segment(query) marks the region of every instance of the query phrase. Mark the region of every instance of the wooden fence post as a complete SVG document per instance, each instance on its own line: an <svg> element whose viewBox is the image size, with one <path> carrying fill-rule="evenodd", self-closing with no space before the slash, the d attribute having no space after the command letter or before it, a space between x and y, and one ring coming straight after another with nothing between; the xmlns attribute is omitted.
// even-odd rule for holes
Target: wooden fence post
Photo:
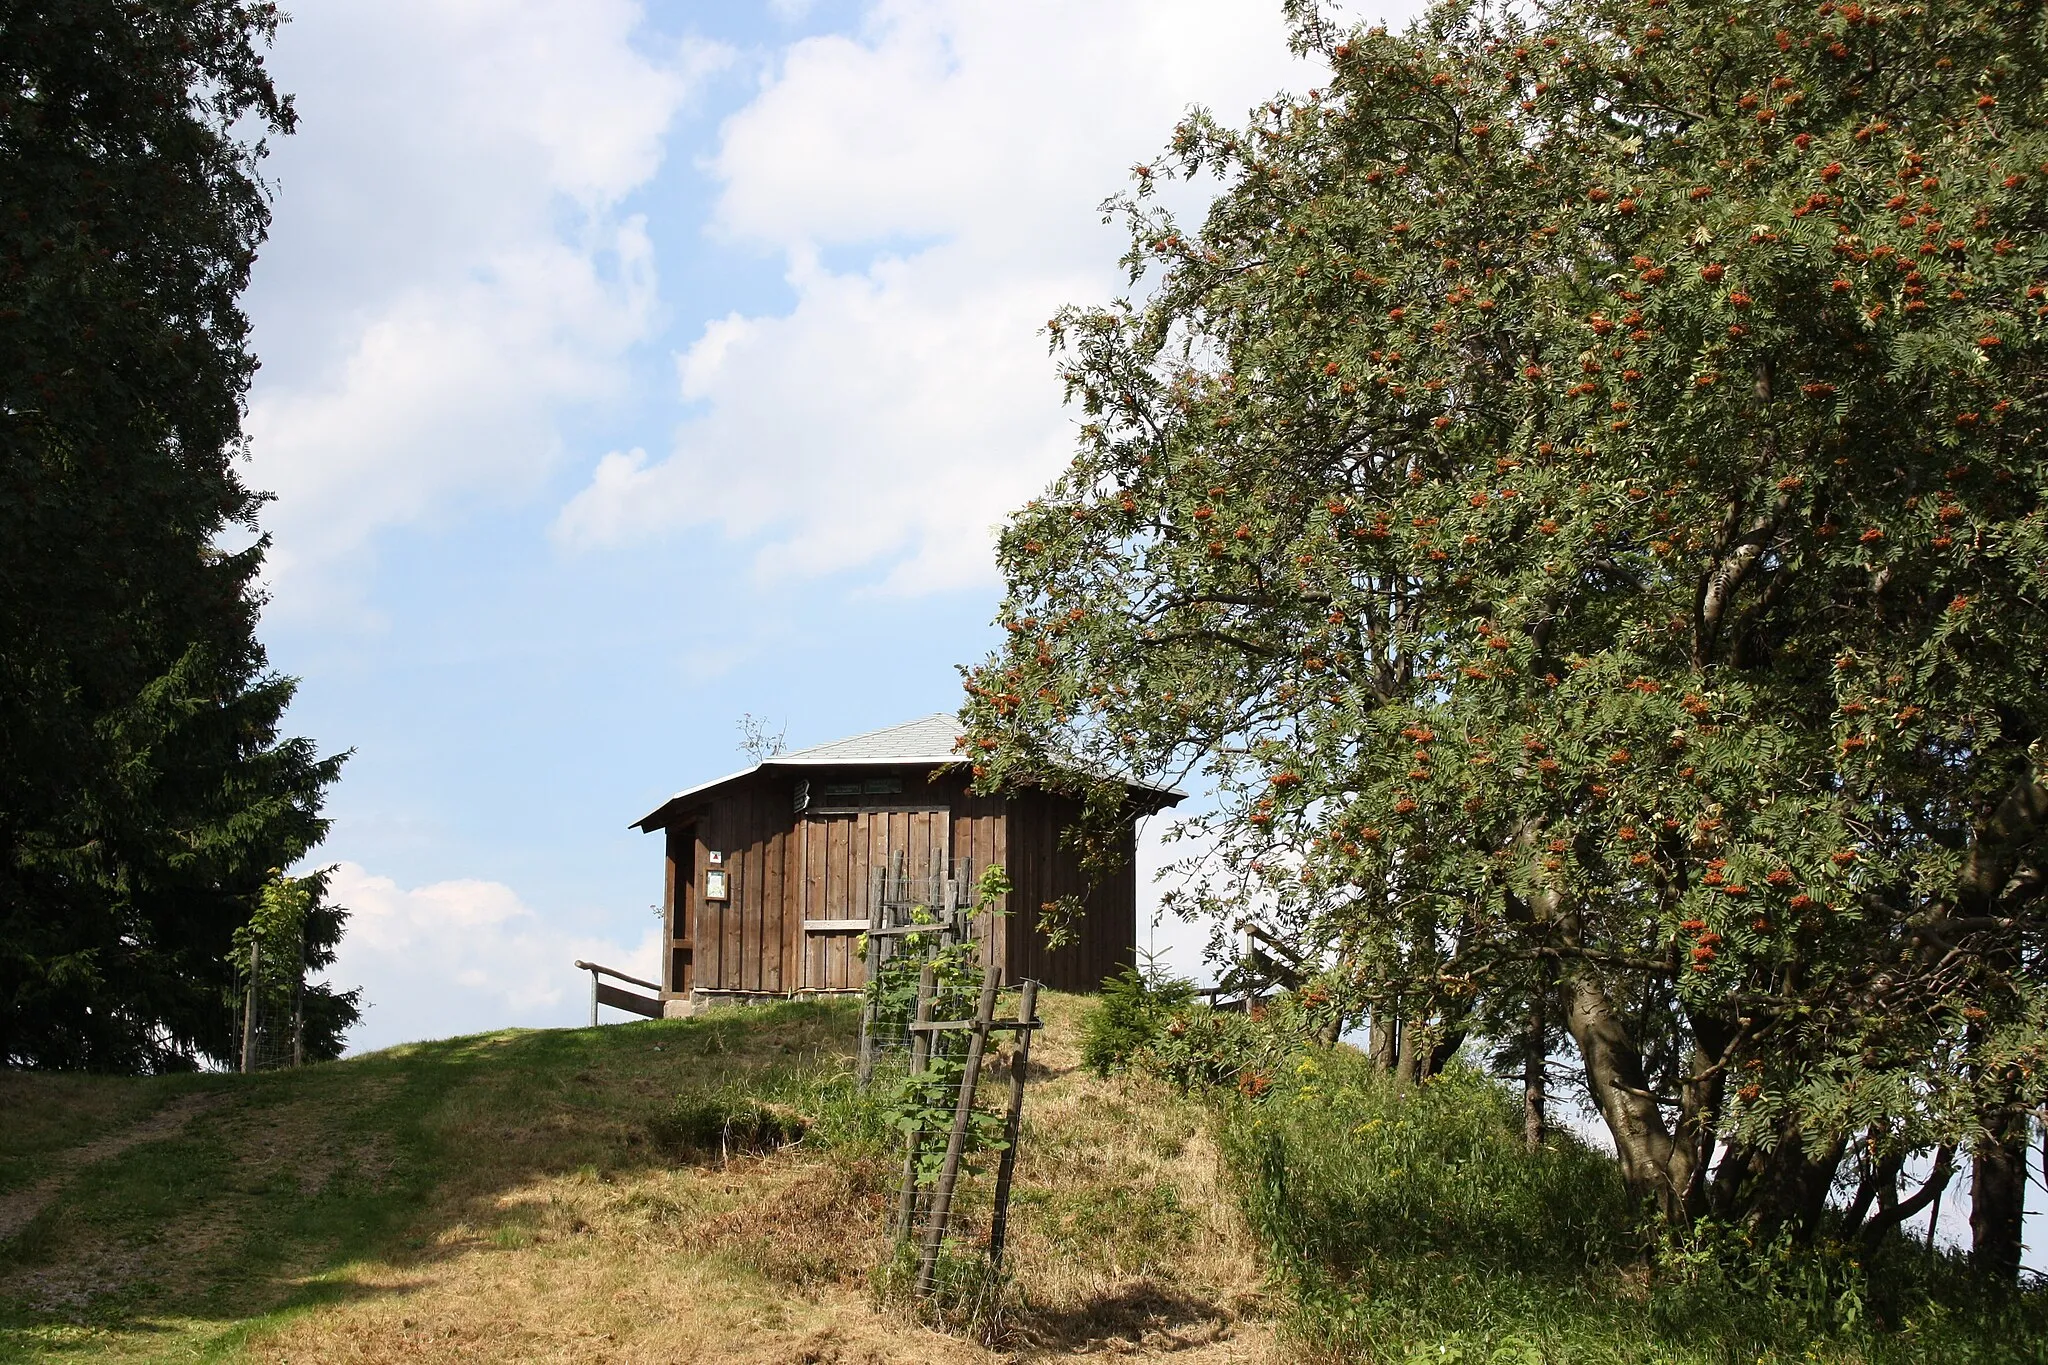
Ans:
<svg viewBox="0 0 2048 1365"><path fill-rule="evenodd" d="M1021 1128L1021 1116L1032 1037L1035 1030L1037 982L1028 978L1022 983L1017 1014L1019 1026L1011 1067L1011 1085L1004 1131L1005 1146L999 1163L990 1228L990 1260L992 1266L1000 1266L1006 1236L1007 1208Z"/></svg>
<svg viewBox="0 0 2048 1365"><path fill-rule="evenodd" d="M917 1164L924 1134L922 1120L907 1134L902 1186L894 1236L900 1241L909 1236L914 1218ZM934 1007L936 972L932 963L928 960L921 969L915 1015L916 1024L922 1025L930 1023ZM926 1072L933 1036L927 1029L913 1030L911 1049L910 1084L915 1085Z"/></svg>
<svg viewBox="0 0 2048 1365"><path fill-rule="evenodd" d="M976 1019L972 1026L947 1150L934 1195L915 1288L920 1296L930 1292L939 1256L948 1227L951 1200L971 1122L978 1073L993 1018L1001 970L999 963L991 961L986 968Z"/></svg>
<svg viewBox="0 0 2048 1365"><path fill-rule="evenodd" d="M877 997L881 973L888 951L883 937L877 931L884 927L884 900L887 893L886 873L882 867L871 870L868 888L868 933L866 937L866 965L861 1017L857 1069L858 1088L865 1091L871 1082L875 1059L875 1041L873 1036L877 1020Z"/></svg>
<svg viewBox="0 0 2048 1365"><path fill-rule="evenodd" d="M255 1030L255 1017L258 994L258 977L260 966L260 945L252 936L250 954L250 975L243 1026L241 1070L245 1075L253 1071Z"/></svg>

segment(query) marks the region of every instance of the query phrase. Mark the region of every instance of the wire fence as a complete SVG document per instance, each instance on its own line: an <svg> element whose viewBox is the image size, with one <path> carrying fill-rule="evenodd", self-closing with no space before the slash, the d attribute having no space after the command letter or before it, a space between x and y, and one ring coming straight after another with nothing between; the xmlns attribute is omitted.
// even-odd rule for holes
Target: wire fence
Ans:
<svg viewBox="0 0 2048 1365"><path fill-rule="evenodd" d="M230 1040L234 1050L225 1069L246 1073L302 1065L305 1060L305 976L303 940L295 944L272 934L264 941L252 940L237 957L237 983L229 1005L233 1026Z"/></svg>
<svg viewBox="0 0 2048 1365"><path fill-rule="evenodd" d="M972 933L970 906L974 879L972 859L959 859L943 870L932 869L915 876L907 871L905 856L900 851L889 865L871 871L868 889L869 928L866 935L866 966L869 985L864 992L859 1058L860 1074L864 1085L881 1053L908 1053L916 998L914 969L907 974L889 969L909 952L921 961L935 949L967 941Z"/></svg>

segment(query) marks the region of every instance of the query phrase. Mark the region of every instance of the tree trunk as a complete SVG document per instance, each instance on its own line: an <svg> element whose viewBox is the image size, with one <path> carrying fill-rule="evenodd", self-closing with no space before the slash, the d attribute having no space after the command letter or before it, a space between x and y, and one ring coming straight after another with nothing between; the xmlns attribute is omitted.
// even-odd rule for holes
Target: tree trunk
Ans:
<svg viewBox="0 0 2048 1365"><path fill-rule="evenodd" d="M1980 1073L1976 1079L1986 1092L1987 1111L1979 1115L1985 1132L1973 1152L1971 1231L1973 1266L1982 1277L2008 1287L2017 1283L2021 1254L2029 1117L2012 1112L2012 1088ZM1974 914L1995 913L2023 855L2048 821L2048 788L2040 781L2048 756L2041 738L2028 746L2029 772L2021 777L1988 819L1978 822L1959 885L1959 908ZM1983 968L2006 977L2018 970L2020 961L2016 947L1987 955ZM1972 1025L1971 1048L1977 1050L1982 1029Z"/></svg>
<svg viewBox="0 0 2048 1365"><path fill-rule="evenodd" d="M1879 1189L1880 1211L1863 1229L1861 1234L1865 1249L1874 1249L1886 1233L1939 1199L1953 1172L1953 1146L1945 1145L1937 1149L1928 1179L1914 1196L1896 1203L1886 1202L1884 1188ZM1932 1225L1930 1219L1930 1243Z"/></svg>
<svg viewBox="0 0 2048 1365"><path fill-rule="evenodd" d="M1987 1122L1987 1135L1977 1144L1973 1156L1972 1201L1970 1221L1972 1240L1972 1265L1980 1276L2004 1286L2016 1286L2021 1264L2023 1212L2026 1183L2026 1143L2028 1123L2025 1116L2004 1113Z"/></svg>
<svg viewBox="0 0 2048 1365"><path fill-rule="evenodd" d="M1738 1138L1731 1138L1722 1150L1720 1158L1713 1171L1708 1206L1714 1216L1723 1219L1733 1218L1751 1196L1762 1169L1763 1157L1754 1147Z"/></svg>
<svg viewBox="0 0 2048 1365"><path fill-rule="evenodd" d="M296 1068L304 1065L304 1018L303 1007L305 971L303 965L294 983L292 1027L292 1066Z"/></svg>
<svg viewBox="0 0 2048 1365"><path fill-rule="evenodd" d="M1843 1218L1843 1234L1845 1238L1857 1235L1875 1199L1881 1209L1888 1209L1895 1203L1897 1181L1907 1155L1903 1149L1893 1151L1868 1168ZM1872 1130L1872 1139L1885 1136L1882 1130Z"/></svg>
<svg viewBox="0 0 2048 1365"><path fill-rule="evenodd" d="M1418 1037L1429 1040L1429 1046L1418 1061L1419 1079L1426 1079L1440 1074L1458 1054L1468 1034L1471 1011L1470 996L1462 1000L1454 1000L1431 1030L1426 1020Z"/></svg>
<svg viewBox="0 0 2048 1365"><path fill-rule="evenodd" d="M1398 1011L1391 1002L1382 1002L1373 1009L1370 1022L1369 1055L1376 1069L1383 1075L1390 1075L1395 1071L1399 1050L1399 1034Z"/></svg>
<svg viewBox="0 0 2048 1365"><path fill-rule="evenodd" d="M1798 1221L1798 1237L1803 1242L1811 1242L1819 1233L1827 1207L1827 1201L1847 1148L1848 1134L1842 1133L1836 1137L1822 1155L1817 1158L1805 1157L1803 1145L1797 1206L1794 1211Z"/></svg>
<svg viewBox="0 0 2048 1365"><path fill-rule="evenodd" d="M1540 989L1534 996L1525 1020L1523 1044L1524 1131L1525 1145L1532 1151L1541 1147L1545 1134L1547 1088L1545 1002Z"/></svg>
<svg viewBox="0 0 2048 1365"><path fill-rule="evenodd" d="M250 950L249 982L246 994L246 1006L244 1015L240 1067L241 1073L250 1073L255 1069L256 1019L258 996L258 979L260 968L260 945L252 938Z"/></svg>
<svg viewBox="0 0 2048 1365"><path fill-rule="evenodd" d="M1655 1097L1648 1091L1640 1054L1591 970L1582 967L1562 983L1566 1025L1580 1051L1589 1089L1614 1140L1623 1180L1633 1196L1654 1204L1667 1220L1681 1224L1686 1217L1684 1194L1691 1182L1693 1162L1688 1154L1680 1159Z"/></svg>
<svg viewBox="0 0 2048 1365"><path fill-rule="evenodd" d="M1708 1181L1726 1089L1726 1063L1739 1035L1735 1024L1710 1014L1686 1014L1695 1042L1688 1073L1681 1082L1679 1113L1674 1139L1678 1149L1686 1154L1686 1174L1677 1192L1688 1221L1706 1214L1710 1192Z"/></svg>
<svg viewBox="0 0 2048 1365"><path fill-rule="evenodd" d="M1418 1021L1413 1019L1400 1020L1398 1047L1394 1072L1397 1083L1404 1086L1411 1085L1418 1079L1420 1043Z"/></svg>
<svg viewBox="0 0 2048 1365"><path fill-rule="evenodd" d="M1426 1079L1440 1074L1458 1054L1469 1031L1460 1023L1455 1025L1446 1020L1442 1032L1423 1059L1422 1066L1422 1077Z"/></svg>

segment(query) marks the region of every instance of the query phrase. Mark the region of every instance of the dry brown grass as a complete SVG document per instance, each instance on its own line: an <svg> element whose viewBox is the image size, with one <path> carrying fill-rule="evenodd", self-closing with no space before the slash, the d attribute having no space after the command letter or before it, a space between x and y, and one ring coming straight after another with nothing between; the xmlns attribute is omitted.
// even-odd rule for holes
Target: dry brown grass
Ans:
<svg viewBox="0 0 2048 1365"><path fill-rule="evenodd" d="M1076 1032L1083 999L1050 995L1033 1064L1011 1225L1007 1310L995 1348L929 1330L875 1292L876 1270L888 1257L896 1160L883 1151L805 1142L766 1157L679 1156L656 1141L657 1119L682 1086L739 1086L779 1068L840 1066L849 1048L850 1011L737 1012L729 1018L463 1040L309 1072L303 1083L246 1088L190 1126L191 1152L211 1151L220 1175L142 1224L84 1204L48 1221L43 1248L0 1276L0 1301L88 1289L73 1320L43 1304L17 1358L218 1357L297 1362L473 1359L498 1361L973 1362L1101 1357L1209 1362L1275 1360L1255 1263L1196 1108L1148 1082L1097 1079L1079 1069ZM249 1238L250 1220L294 1202L346 1215L349 1189L413 1190L385 1232L352 1243L344 1232ZM964 1206L971 1229L985 1222L988 1179L970 1181ZM89 1307L102 1292L130 1304L117 1315Z"/></svg>
<svg viewBox="0 0 2048 1365"><path fill-rule="evenodd" d="M300 1363L427 1359L797 1362L981 1362L1107 1356L1212 1362L1272 1360L1270 1336L1258 1318L1259 1274L1194 1108L1145 1083L1100 1080L1079 1070L1074 1026L1083 1000L1052 996L1034 1063L1012 1220L1013 1299L1005 1339L995 1350L920 1327L898 1308L877 1306L870 1276L886 1255L893 1172L885 1163L804 1151L697 1166L598 1173L590 1169L531 1180L464 1208L416 1260L359 1267L355 1279L370 1293L263 1333L250 1342L251 1357ZM475 1193L451 1188L444 1197L461 1204Z"/></svg>

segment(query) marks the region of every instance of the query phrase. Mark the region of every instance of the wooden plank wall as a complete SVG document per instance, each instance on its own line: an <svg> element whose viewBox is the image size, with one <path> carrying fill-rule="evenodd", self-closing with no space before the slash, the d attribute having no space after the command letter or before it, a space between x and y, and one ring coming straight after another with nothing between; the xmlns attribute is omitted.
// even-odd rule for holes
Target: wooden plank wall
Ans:
<svg viewBox="0 0 2048 1365"><path fill-rule="evenodd" d="M865 918L870 871L904 849L912 873L922 872L948 846L955 867L970 859L975 877L995 863L1006 867L1015 888L997 915L981 917L975 932L1004 965L1007 981L1030 976L1055 989L1093 991L1108 975L1134 962L1137 939L1134 835L1126 842L1124 867L1107 883L1093 890L1074 945L1049 954L1036 928L1038 906L1084 889L1076 854L1059 846L1059 833L1078 811L1074 803L1032 792L1009 801L969 795L965 776L946 776L929 785L915 772L905 774L904 791L856 814L795 814L793 776L768 772L734 783L669 833L667 905L671 939L695 941L687 968L680 953L671 951L669 988L788 994L800 990L857 990L866 980L854 933L805 935L803 919ZM724 852L731 898L725 903L700 902L696 894L711 850ZM814 790L843 774L828 770L809 774ZM695 860L694 884L682 882L687 857ZM909 808L944 804L945 812ZM687 853L677 842L695 834Z"/></svg>
<svg viewBox="0 0 2048 1365"><path fill-rule="evenodd" d="M855 813L831 815L807 815L800 820L798 837L803 841L807 855L805 896L795 912L802 937L801 919L866 918L865 887L871 856L871 823ZM838 933L802 936L809 959L802 979L793 988L834 991L853 989L858 985L857 935Z"/></svg>
<svg viewBox="0 0 2048 1365"><path fill-rule="evenodd" d="M970 859L972 878L977 880L990 865L1008 865L1008 823L1003 800L969 795L965 776L945 778L938 785L950 807L952 826L952 856L957 868ZM1004 962L1010 922L1004 912L1017 901L1014 895L1000 901L992 913L978 915L972 931L983 944L991 944L997 960ZM971 882L960 891L963 898L971 907L976 892Z"/></svg>
<svg viewBox="0 0 2048 1365"><path fill-rule="evenodd" d="M796 939L786 913L792 869L800 845L792 829L790 784L769 774L735 784L710 802L695 826L699 887L710 850L724 853L730 897L726 902L703 902L698 910L693 985L699 989L775 993L796 989Z"/></svg>
<svg viewBox="0 0 2048 1365"><path fill-rule="evenodd" d="M1010 802L1007 867L1014 886L1004 959L1008 980L1031 977L1054 989L1089 992L1099 988L1104 978L1136 962L1136 910L1135 829L1125 838L1121 866L1107 881L1090 889L1083 878L1078 853L1060 845L1060 835L1079 814L1078 803L1040 793L1025 793ZM1056 952L1048 950L1038 925L1040 907L1069 894L1084 895L1085 914L1074 927L1077 940Z"/></svg>
<svg viewBox="0 0 2048 1365"><path fill-rule="evenodd" d="M854 813L812 814L800 818L796 837L806 847L805 901L789 912L797 919L864 919L868 913L868 889L876 869L889 870L900 850L909 875L924 875L936 860L946 857L945 812L910 808L910 801L931 802L929 792L912 792L895 806L880 805ZM866 984L865 964L856 953L858 935L850 933L808 935L806 975L799 985L806 989L853 990Z"/></svg>

